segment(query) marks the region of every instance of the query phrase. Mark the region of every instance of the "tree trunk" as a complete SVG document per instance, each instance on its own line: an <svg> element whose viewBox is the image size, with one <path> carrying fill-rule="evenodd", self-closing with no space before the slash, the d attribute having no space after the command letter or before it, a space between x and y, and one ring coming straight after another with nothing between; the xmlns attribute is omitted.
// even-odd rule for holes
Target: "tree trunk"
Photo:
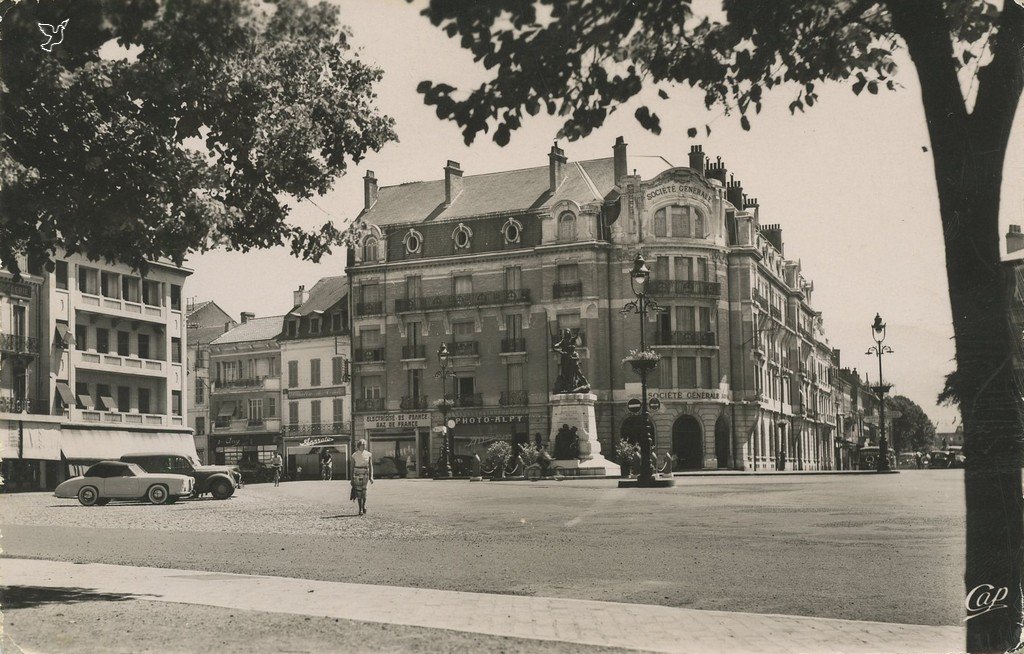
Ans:
<svg viewBox="0 0 1024 654"><path fill-rule="evenodd" d="M991 47L992 61L979 71L975 107L969 115L956 74L950 24L944 3L933 0L888 0L895 30L905 39L919 78L932 149L943 230L957 366L950 384L959 403L964 428L966 531L965 599L967 611L966 642L968 652L1006 652L1020 643L1022 615L1022 563L1024 559L1024 506L1021 471L1021 393L1013 374L1016 339L1022 338L1009 324L1011 287L1005 265L1000 262L999 208L1003 166L1009 133L1022 89L1020 53L1024 24L1024 10L1012 1L1005 3Z"/></svg>

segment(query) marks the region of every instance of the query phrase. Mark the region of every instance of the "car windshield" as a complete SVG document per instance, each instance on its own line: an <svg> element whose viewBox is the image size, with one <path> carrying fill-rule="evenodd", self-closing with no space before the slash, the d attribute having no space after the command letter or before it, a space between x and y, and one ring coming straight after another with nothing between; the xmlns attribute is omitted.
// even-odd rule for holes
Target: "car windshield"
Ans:
<svg viewBox="0 0 1024 654"><path fill-rule="evenodd" d="M134 463L129 463L125 465L131 473L130 477L131 476L139 476L147 474L141 467Z"/></svg>

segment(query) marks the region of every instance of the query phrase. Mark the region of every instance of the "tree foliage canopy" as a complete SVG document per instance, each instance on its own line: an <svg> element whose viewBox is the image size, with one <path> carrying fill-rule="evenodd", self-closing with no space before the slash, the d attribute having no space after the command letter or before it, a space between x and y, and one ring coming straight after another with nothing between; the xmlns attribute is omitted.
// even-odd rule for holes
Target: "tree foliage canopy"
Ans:
<svg viewBox="0 0 1024 654"><path fill-rule="evenodd" d="M119 260L144 270L146 261L166 257L180 264L188 253L219 246L241 250L287 244L294 254L318 260L341 236L330 222L312 231L288 223L288 199L304 199L326 192L348 166L395 137L392 120L377 111L373 89L382 73L353 57L335 7L294 0L260 3L255 0L61 0L43 3L21 3L8 10L1 23L3 133L0 137L0 262L16 272L18 254L46 260L58 247L96 259ZM63 42L46 52L36 22L56 24L69 18Z"/></svg>
<svg viewBox="0 0 1024 654"><path fill-rule="evenodd" d="M936 431L934 426L921 407L911 399L901 395L897 395L886 400L888 408L897 412L892 420L892 445L896 451L919 451L930 447L933 443Z"/></svg>

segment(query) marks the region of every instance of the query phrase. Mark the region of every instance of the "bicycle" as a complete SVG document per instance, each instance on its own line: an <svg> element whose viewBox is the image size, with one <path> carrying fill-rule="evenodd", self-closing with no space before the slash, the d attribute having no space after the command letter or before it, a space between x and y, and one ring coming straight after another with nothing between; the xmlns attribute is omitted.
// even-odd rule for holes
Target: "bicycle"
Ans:
<svg viewBox="0 0 1024 654"><path fill-rule="evenodd" d="M535 463L525 467L525 478L531 481L538 481L545 478L551 478L556 480L560 480L565 477L565 471L563 467L557 465L553 466L547 466L547 469L539 463ZM545 475L545 471L552 474Z"/></svg>
<svg viewBox="0 0 1024 654"><path fill-rule="evenodd" d="M325 463L321 465L321 476L322 480L328 481L333 479L333 466Z"/></svg>

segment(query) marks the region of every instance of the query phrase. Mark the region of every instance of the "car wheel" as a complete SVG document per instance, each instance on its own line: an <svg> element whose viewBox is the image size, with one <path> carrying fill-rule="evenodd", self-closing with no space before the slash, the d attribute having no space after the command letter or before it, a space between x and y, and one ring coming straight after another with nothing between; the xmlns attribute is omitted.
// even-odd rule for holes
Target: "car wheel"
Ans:
<svg viewBox="0 0 1024 654"><path fill-rule="evenodd" d="M221 479L214 484L211 490L213 497L218 500L225 500L229 498L233 495L234 489L228 481Z"/></svg>
<svg viewBox="0 0 1024 654"><path fill-rule="evenodd" d="M97 504L99 500L98 491L94 486L83 486L78 493L78 498L81 504L85 506L92 506Z"/></svg>
<svg viewBox="0 0 1024 654"><path fill-rule="evenodd" d="M146 498L150 503L155 505L164 504L168 499L168 490L166 486L158 484L150 487L147 492Z"/></svg>

